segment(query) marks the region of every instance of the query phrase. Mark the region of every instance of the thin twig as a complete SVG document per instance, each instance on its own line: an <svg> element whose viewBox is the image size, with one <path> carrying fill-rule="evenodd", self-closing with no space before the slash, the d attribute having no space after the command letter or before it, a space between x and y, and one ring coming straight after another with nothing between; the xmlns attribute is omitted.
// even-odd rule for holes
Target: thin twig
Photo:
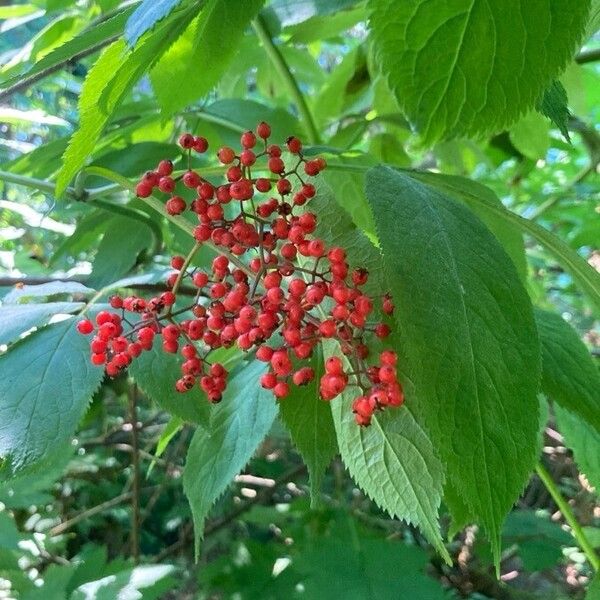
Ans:
<svg viewBox="0 0 600 600"><path fill-rule="evenodd" d="M304 96L298 84L284 58L280 50L274 43L262 16L259 15L252 23L254 29L266 52L274 67L285 82L289 92L295 103L305 125L310 143L315 144L320 143L320 136L315 121Z"/></svg>
<svg viewBox="0 0 600 600"><path fill-rule="evenodd" d="M140 468L139 443L137 415L137 384L133 383L129 389L129 418L131 427L132 467L132 489L131 506L132 510L131 521L131 553L134 564L139 564L140 550L140 537L139 533L140 513Z"/></svg>
<svg viewBox="0 0 600 600"><path fill-rule="evenodd" d="M256 496L240 505L235 510L219 519L208 523L204 531L205 538L215 533L228 525L255 505L261 502L265 502L273 496L281 485L306 472L306 465L300 465L291 469L276 480L274 486L264 488L258 492ZM190 521L184 526L179 540L166 548L154 557L152 562L158 563L185 547L189 542L189 538L193 531L193 522Z"/></svg>
<svg viewBox="0 0 600 600"><path fill-rule="evenodd" d="M597 48L589 50L583 51L575 56L575 62L579 64L584 64L600 60L600 48Z"/></svg>
<svg viewBox="0 0 600 600"><path fill-rule="evenodd" d="M550 474L542 464L538 463L535 470L555 502L570 528L573 536L576 540L596 573L600 570L600 558L577 520L571 508L566 500L562 495L558 487L552 478Z"/></svg>

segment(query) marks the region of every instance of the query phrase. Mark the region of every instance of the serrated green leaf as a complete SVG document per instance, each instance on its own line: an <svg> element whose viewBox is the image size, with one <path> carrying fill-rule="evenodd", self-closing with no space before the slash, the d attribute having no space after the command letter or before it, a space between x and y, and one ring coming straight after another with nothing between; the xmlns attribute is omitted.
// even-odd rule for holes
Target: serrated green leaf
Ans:
<svg viewBox="0 0 600 600"><path fill-rule="evenodd" d="M79 127L73 135L63 156L63 164L57 176L56 187L56 195L61 196L71 180L85 164L88 157L92 152L111 116L137 81L162 55L179 36L188 22L189 9L180 13L176 19L170 19L160 24L138 44L132 52L127 51L125 40L118 40L105 50L88 73L82 88L78 106L80 117Z"/></svg>
<svg viewBox="0 0 600 600"><path fill-rule="evenodd" d="M501 201L491 189L473 180L457 176L434 173L411 171L406 171L405 174L413 178L435 187L445 194L466 204L488 228L496 237L512 260L523 282L527 282L527 265L524 242L522 233L512 224L507 223L505 219L489 211L486 205L472 201L473 197L482 198L499 210L505 210Z"/></svg>
<svg viewBox="0 0 600 600"><path fill-rule="evenodd" d="M553 408L558 428L564 439L566 446L571 449L578 467L587 477L591 485L600 491L600 433L585 419L556 403Z"/></svg>
<svg viewBox="0 0 600 600"><path fill-rule="evenodd" d="M75 312L83 308L84 303L66 302L54 302L56 303L13 305L6 305L0 306L0 344L7 344L16 340L20 335L34 327L38 327L46 324L51 317L58 314L67 314Z"/></svg>
<svg viewBox="0 0 600 600"><path fill-rule="evenodd" d="M143 0L126 22L124 34L126 40L131 47L135 46L137 42L144 34L155 26L157 22L169 15L182 0Z"/></svg>
<svg viewBox="0 0 600 600"><path fill-rule="evenodd" d="M10 461L11 467L15 471L32 463L59 446L72 436L87 407L89 400L103 378L103 370L89 363L89 339L77 332L74 319L67 319L62 322L50 325L15 344L10 350L0 357L0 456Z"/></svg>
<svg viewBox="0 0 600 600"><path fill-rule="evenodd" d="M589 0L567 0L561 3L500 0L491 3L484 0L434 0L426 2L419 0L369 0L371 30L377 59L405 113L428 144L460 136L478 136L497 132L513 123L525 112L533 108L544 90L565 67L580 43L583 35L590 4Z"/></svg>
<svg viewBox="0 0 600 600"><path fill-rule="evenodd" d="M123 27L133 8L127 8L113 17L90 27L80 33L72 39L58 47L38 61L28 69L5 81L0 82L1 87L9 87L26 77L31 77L46 70L53 68L83 51L89 50L95 47L101 48L106 41L116 37L122 31Z"/></svg>
<svg viewBox="0 0 600 600"><path fill-rule="evenodd" d="M12 290L2 299L3 305L15 305L20 304L33 298L37 299L76 294L79 295L91 295L95 290L78 282L72 281L55 281L36 285L25 285L16 287Z"/></svg>
<svg viewBox="0 0 600 600"><path fill-rule="evenodd" d="M553 81L548 88L544 91L541 101L538 103L537 110L548 118L560 131L567 141L571 141L568 129L568 122L570 115L568 104L567 92L562 84L558 81Z"/></svg>
<svg viewBox="0 0 600 600"><path fill-rule="evenodd" d="M88 279L89 284L99 289L129 273L136 263L138 255L152 243L153 238L151 230L146 226L135 220L120 216L115 216L105 221L105 232L93 261L92 271Z"/></svg>
<svg viewBox="0 0 600 600"><path fill-rule="evenodd" d="M578 415L593 427L600 433L600 374L589 352L573 328L558 315L537 308L535 314L542 353L542 390L550 399L564 408Z"/></svg>
<svg viewBox="0 0 600 600"><path fill-rule="evenodd" d="M265 0L247 0L241 3L219 0L206 0L201 11L191 22L180 38L165 54L152 70L151 79L165 118L205 95L218 83L219 79L234 59L238 45L243 37L244 31Z"/></svg>
<svg viewBox="0 0 600 600"><path fill-rule="evenodd" d="M515 124L511 126L509 133L509 138L516 149L526 157L532 160L544 159L550 145L549 130L549 123L542 115L535 111L531 111L519 119Z"/></svg>
<svg viewBox="0 0 600 600"><path fill-rule="evenodd" d="M0 468L0 502L9 509L18 508L27 508L33 505L42 505L52 502L53 497L50 493L55 482L62 476L74 454L76 447L69 441L58 446L53 450L47 453L38 461L22 469L15 474L11 472L9 463L4 462Z"/></svg>
<svg viewBox="0 0 600 600"><path fill-rule="evenodd" d="M494 237L469 210L435 190L389 168L377 167L367 174L367 196L372 206L383 256L383 261L396 308L394 314L400 328L402 358L415 390L414 408L423 418L446 467L448 480L463 497L473 514L488 532L497 561L500 549L499 535L504 518L522 490L535 463L538 422L537 390L540 366L538 342L531 304L511 261Z"/></svg>
<svg viewBox="0 0 600 600"><path fill-rule="evenodd" d="M175 388L175 383L181 376L181 364L176 355L163 352L157 340L152 349L141 354L129 367L129 372L143 392L157 403L163 409L187 422L196 423L206 427L210 419L210 406L205 394L196 386L187 393L178 393Z"/></svg>
<svg viewBox="0 0 600 600"><path fill-rule="evenodd" d="M324 474L331 461L338 451L335 430L330 409L328 405L320 399L318 389L318 382L323 372L323 358L319 351L311 362L315 372L315 378L306 386L292 386L290 393L280 404L280 416L289 432L293 442L300 453L309 470L311 493L311 505L316 506L322 481Z"/></svg>
<svg viewBox="0 0 600 600"><path fill-rule="evenodd" d="M278 409L271 393L263 389L259 383L260 375L265 371L265 365L255 361L245 367L229 381L228 386L221 402L215 408L208 431L198 427L193 437L188 451L183 480L185 492L189 500L194 520L196 555L203 535L204 521L215 501L223 494L234 478L252 457L257 448L267 434L277 414Z"/></svg>
<svg viewBox="0 0 600 600"><path fill-rule="evenodd" d="M325 170L322 175L324 181L329 187L337 202L352 218L353 223L368 234L374 234L375 228L371 211L364 194L364 185L365 173L351 170L352 166L359 164L364 165L374 166L378 163L371 155L362 155L357 157L339 157L339 163L348 167L349 171L341 170ZM320 222L331 222L327 215L320 218ZM334 203L332 210L339 212ZM352 230L352 223L347 222ZM320 196L316 199L320 201ZM338 231L342 231L341 226Z"/></svg>
<svg viewBox="0 0 600 600"><path fill-rule="evenodd" d="M339 398L331 401L331 406L341 457L351 476L369 497L393 517L402 519L419 527L428 540L449 563L450 559L442 541L437 517L440 503L444 478L443 467L427 435L407 408L377 414L369 427L359 427L355 421L351 406L357 393L347 389ZM334 342L327 342L325 356L337 353L333 348Z"/></svg>
<svg viewBox="0 0 600 600"><path fill-rule="evenodd" d="M556 259L572 276L596 308L600 311L600 274L594 268L558 237L536 223L520 216L507 209L500 203L492 201L488 194L478 193L475 187L460 185L460 194L463 199L474 212L481 218L487 213L486 225L493 221L492 217L501 219L508 225L519 230L523 233L531 236L551 253ZM429 176L435 179L427 182L438 187L442 186L446 189L449 177L430 174ZM449 194L454 186L446 190ZM411 173L412 177L416 173Z"/></svg>

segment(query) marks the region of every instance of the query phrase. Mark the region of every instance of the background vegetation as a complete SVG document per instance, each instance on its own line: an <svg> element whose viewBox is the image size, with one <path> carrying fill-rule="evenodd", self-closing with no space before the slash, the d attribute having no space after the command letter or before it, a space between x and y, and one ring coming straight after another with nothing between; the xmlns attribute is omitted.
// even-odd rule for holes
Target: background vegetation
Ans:
<svg viewBox="0 0 600 600"><path fill-rule="evenodd" d="M599 251L600 82L597 2L563 2L553 15L554 2L516 2L496 1L487 16L476 0L466 25L446 2L333 0L207 1L34 0L0 3L0 339L0 501L0 598L36 599L139 598L485 599L600 598L599 580L592 584L600 540L600 404L597 365L600 337L597 326ZM182 483L187 451L195 431L209 423L208 406L184 402L170 388L177 369L172 363L158 363L110 381L87 365L86 342L73 333L71 322L45 327L60 314L76 314L100 289L100 304L113 290L155 291L163 288L171 254L188 252L192 241L130 192L133 181L164 157L177 155L173 145L183 130L207 136L213 149L237 142L240 134L262 120L270 122L279 141L295 133L330 163L323 177L338 205L323 217L350 230L358 228L400 257L414 232L402 230L401 212L383 217L396 228L384 241L381 213L372 212L365 193L365 172L376 164L446 174L444 193L459 195L500 240L521 276L538 315L544 365L541 434L535 454L543 457L536 474L527 479L534 463L490 465L491 469L528 471L515 487L523 492L503 524L497 580L487 521L440 508L441 527L452 564L447 564L418 527L389 517L374 491L357 485L336 455L334 430L321 430L325 454L306 461L322 477L320 493L312 494L306 465L290 437L290 415L276 419L248 465L242 455L229 466L240 471L231 486L226 466L211 476L220 492L205 500L212 504L196 563L192 517ZM81 407L62 422L56 404L71 389L73 368L85 373L73 386L73 404ZM518 217L498 218L469 202L470 193ZM14 411L31 389L41 390L39 407ZM384 196L380 182L371 178L371 198L371 207ZM432 11L406 25L406 15L429 3ZM236 437L251 435L240 408ZM240 382L231 393L242 399L247 390ZM314 422L295 424L312 435ZM534 423L537 417L525 412L517 418ZM16 415L35 426L25 432ZM35 364L39 359L50 367L42 374ZM414 250L427 259L427 247Z"/></svg>

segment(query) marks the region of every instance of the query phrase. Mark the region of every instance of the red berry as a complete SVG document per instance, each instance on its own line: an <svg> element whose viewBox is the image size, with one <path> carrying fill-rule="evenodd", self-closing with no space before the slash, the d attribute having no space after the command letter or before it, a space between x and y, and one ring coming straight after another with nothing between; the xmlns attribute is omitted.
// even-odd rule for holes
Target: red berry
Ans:
<svg viewBox="0 0 600 600"><path fill-rule="evenodd" d="M262 121L263 122L259 123L256 129L256 134L261 138L265 140L271 135L271 128L266 122Z"/></svg>
<svg viewBox="0 0 600 600"><path fill-rule="evenodd" d="M286 141L286 144L289 151L295 154L301 152L302 148L302 144L300 140L296 137L291 136L293 137L289 137Z"/></svg>
<svg viewBox="0 0 600 600"><path fill-rule="evenodd" d="M223 164L230 164L235 158L235 153L232 148L227 147L223 147L218 150L217 154L219 161Z"/></svg>
<svg viewBox="0 0 600 600"><path fill-rule="evenodd" d="M77 328L78 332L84 335L87 335L93 332L94 328L93 324L90 320L86 319L85 319L80 321L77 324Z"/></svg>
<svg viewBox="0 0 600 600"><path fill-rule="evenodd" d="M136 187L136 195L141 198L145 198L150 196L152 194L153 186L149 183L145 181L141 181L143 182L138 183Z"/></svg>
<svg viewBox="0 0 600 600"><path fill-rule="evenodd" d="M186 149L190 149L193 147L194 141L194 137L192 134L188 133L183 133L179 138L179 144L182 148Z"/></svg>
<svg viewBox="0 0 600 600"><path fill-rule="evenodd" d="M158 165L156 170L158 174L162 177L168 176L172 174L173 170L173 164L171 160L161 160Z"/></svg>
<svg viewBox="0 0 600 600"><path fill-rule="evenodd" d="M193 145L192 146L195 151L199 153L205 153L208 148L208 141L203 137L195 137L193 141Z"/></svg>
<svg viewBox="0 0 600 600"><path fill-rule="evenodd" d="M256 143L256 137L254 133L250 131L247 131L241 135L241 145L246 149L253 148Z"/></svg>
<svg viewBox="0 0 600 600"><path fill-rule="evenodd" d="M179 196L174 196L168 200L166 204L166 209L168 214L173 215L178 215L182 213L186 208L186 204L184 200Z"/></svg>

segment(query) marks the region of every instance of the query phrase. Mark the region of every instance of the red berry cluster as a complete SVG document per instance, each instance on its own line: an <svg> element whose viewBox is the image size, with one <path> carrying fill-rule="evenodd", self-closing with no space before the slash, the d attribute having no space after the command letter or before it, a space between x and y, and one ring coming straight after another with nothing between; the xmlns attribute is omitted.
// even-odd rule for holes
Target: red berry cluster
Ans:
<svg viewBox="0 0 600 600"><path fill-rule="evenodd" d="M353 385L361 391L352 406L357 424L369 425L374 411L403 404L403 391L396 377L396 354L388 349L380 353L377 364L366 364L369 357L368 337L386 338L391 331L386 323L369 321L374 311L374 300L363 291L369 275L365 268L349 268L344 247L329 247L316 235L317 216L303 208L317 192L307 178L316 176L327 166L323 158L306 158L300 139L290 136L283 147L268 142L272 128L263 122L253 131L242 133L240 153L222 146L216 155L225 168L225 182L215 183L189 167L191 152L207 152L207 140L185 133L178 142L188 153L188 169L177 175L171 161L164 160L142 177L135 190L140 198L148 197L156 190L169 195L164 207L169 215L178 215L188 209L197 215L198 223L193 232L196 243L189 257L174 256L171 261L174 272L167 280L168 291L152 299L112 297L111 305L122 313L100 312L96 318L96 334L91 343L93 364L105 364L107 375L115 376L143 351L151 348L156 334L162 338L163 351L182 354L181 375L175 386L180 393L199 385L212 403L220 401L229 375L220 363L209 363L209 355L214 349L236 345L244 351L254 351L257 358L270 364L270 370L261 377L261 385L279 398L287 397L291 385L305 385L316 377L313 368L301 364L310 358L322 339L336 338L349 367L338 357L328 357L319 385L321 399L329 401ZM194 252L205 243L218 252L209 271L191 267ZM182 295L178 293L183 282L196 291L192 303L175 309ZM88 334L95 330L94 324L86 319L78 324L79 332ZM393 313L391 298L385 294L380 305L384 314ZM139 318L132 323L126 313L136 313Z"/></svg>

